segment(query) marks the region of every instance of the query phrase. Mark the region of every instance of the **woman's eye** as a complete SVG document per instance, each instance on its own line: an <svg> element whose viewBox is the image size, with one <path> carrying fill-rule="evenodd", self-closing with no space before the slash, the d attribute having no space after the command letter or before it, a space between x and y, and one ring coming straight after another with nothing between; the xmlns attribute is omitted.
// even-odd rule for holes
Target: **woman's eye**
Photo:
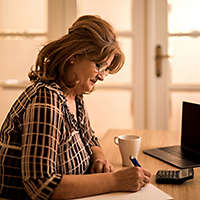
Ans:
<svg viewBox="0 0 200 200"><path fill-rule="evenodd" d="M96 62L96 67L99 68L101 67L101 64L97 63Z"/></svg>
<svg viewBox="0 0 200 200"><path fill-rule="evenodd" d="M110 71L110 68L108 67L104 70L106 71Z"/></svg>

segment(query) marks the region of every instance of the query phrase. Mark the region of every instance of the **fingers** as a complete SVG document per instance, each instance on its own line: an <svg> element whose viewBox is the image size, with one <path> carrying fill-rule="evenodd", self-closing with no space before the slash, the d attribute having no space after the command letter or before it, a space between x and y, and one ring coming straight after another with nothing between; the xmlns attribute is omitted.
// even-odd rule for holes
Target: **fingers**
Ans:
<svg viewBox="0 0 200 200"><path fill-rule="evenodd" d="M103 171L103 165L101 161L99 160L95 160L92 165L92 166L90 170L91 173L102 173Z"/></svg>
<svg viewBox="0 0 200 200"><path fill-rule="evenodd" d="M113 166L106 160L104 160L98 159L94 161L90 170L91 173L106 173L113 172Z"/></svg>
<svg viewBox="0 0 200 200"><path fill-rule="evenodd" d="M151 174L150 172L142 168L135 167L135 171L136 173L135 177L136 181L135 181L137 184L136 188L135 186L136 191L140 190L140 189L150 182L150 178Z"/></svg>
<svg viewBox="0 0 200 200"><path fill-rule="evenodd" d="M146 184L150 182L151 173L148 171L142 168L143 172L143 183Z"/></svg>
<svg viewBox="0 0 200 200"><path fill-rule="evenodd" d="M138 186L136 190L137 191L141 189L143 187L150 182L149 177L145 177L147 176L143 177L138 183Z"/></svg>
<svg viewBox="0 0 200 200"><path fill-rule="evenodd" d="M143 182L146 184L150 182L150 181L149 177L144 176L144 178Z"/></svg>
<svg viewBox="0 0 200 200"><path fill-rule="evenodd" d="M112 165L106 160L104 164L103 172L105 173L109 173L114 171L114 169Z"/></svg>
<svg viewBox="0 0 200 200"><path fill-rule="evenodd" d="M110 172L114 172L115 169L114 168L110 163L110 167L108 168L110 168Z"/></svg>
<svg viewBox="0 0 200 200"><path fill-rule="evenodd" d="M144 175L148 177L151 177L151 173L148 171L144 169L143 168Z"/></svg>
<svg viewBox="0 0 200 200"><path fill-rule="evenodd" d="M107 173L110 172L110 167L108 163L109 162L105 162L104 166L103 167L103 172Z"/></svg>

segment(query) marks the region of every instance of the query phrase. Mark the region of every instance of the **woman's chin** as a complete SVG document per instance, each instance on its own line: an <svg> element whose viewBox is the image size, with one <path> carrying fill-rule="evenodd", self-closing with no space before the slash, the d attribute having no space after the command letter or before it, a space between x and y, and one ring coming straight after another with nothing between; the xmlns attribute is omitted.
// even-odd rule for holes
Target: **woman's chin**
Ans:
<svg viewBox="0 0 200 200"><path fill-rule="evenodd" d="M94 91L95 87L95 85L92 86L94 87L91 87L90 91L88 92L90 92Z"/></svg>
<svg viewBox="0 0 200 200"><path fill-rule="evenodd" d="M91 93L94 89L94 85L83 89L82 87L82 90L79 92L82 94L86 94Z"/></svg>
<svg viewBox="0 0 200 200"><path fill-rule="evenodd" d="M95 87L94 83L93 85L89 85L91 86L89 87L84 91L87 93L89 93L93 91Z"/></svg>

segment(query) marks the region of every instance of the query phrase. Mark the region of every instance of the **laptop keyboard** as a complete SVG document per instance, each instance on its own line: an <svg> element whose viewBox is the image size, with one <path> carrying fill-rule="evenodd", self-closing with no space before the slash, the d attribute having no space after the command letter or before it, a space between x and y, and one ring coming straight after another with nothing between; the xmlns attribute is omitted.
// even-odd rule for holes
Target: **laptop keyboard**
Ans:
<svg viewBox="0 0 200 200"><path fill-rule="evenodd" d="M162 150L166 152L171 153L175 156L180 157L178 158L189 159L190 161L191 156L191 152L187 150L184 149L184 151L181 147L177 146L174 146L170 147L164 147L159 149Z"/></svg>

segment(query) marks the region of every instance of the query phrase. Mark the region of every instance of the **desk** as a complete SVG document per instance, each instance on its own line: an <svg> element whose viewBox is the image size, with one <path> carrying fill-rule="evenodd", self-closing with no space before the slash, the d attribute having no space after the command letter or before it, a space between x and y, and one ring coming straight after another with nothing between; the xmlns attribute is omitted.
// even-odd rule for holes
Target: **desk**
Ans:
<svg viewBox="0 0 200 200"><path fill-rule="evenodd" d="M143 168L148 169L152 174L151 183L165 192L172 196L176 200L200 200L200 168L194 168L194 179L190 180L186 182L181 185L156 184L155 179L155 175L158 169L178 169L174 167L163 162L159 160L144 154L142 151L144 149L171 145L175 145L180 143L180 134L174 132L160 131L138 130L112 130L108 131L101 140L101 144L106 157L113 165L116 169L121 168L121 157L118 146L113 142L113 138L120 135L125 134L133 134L138 135L142 137L141 149L139 154L138 159Z"/></svg>

